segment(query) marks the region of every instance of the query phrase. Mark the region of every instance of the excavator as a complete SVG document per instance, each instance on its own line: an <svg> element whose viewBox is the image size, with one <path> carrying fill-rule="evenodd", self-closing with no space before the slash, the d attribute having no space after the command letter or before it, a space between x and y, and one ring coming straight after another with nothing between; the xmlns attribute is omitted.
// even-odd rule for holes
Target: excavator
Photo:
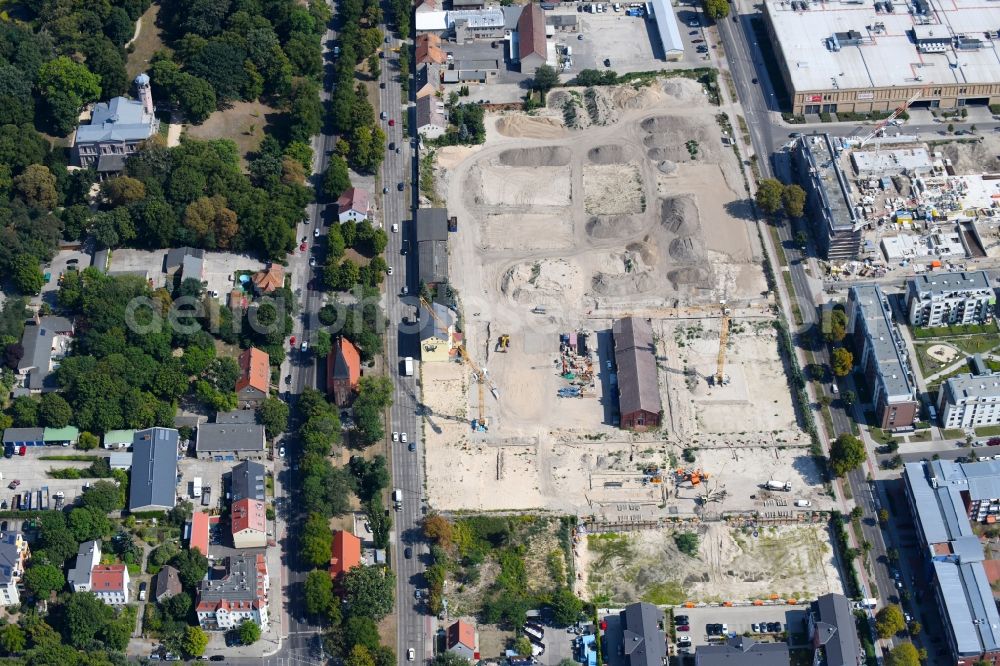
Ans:
<svg viewBox="0 0 1000 666"><path fill-rule="evenodd" d="M505 333L500 335L497 340L494 351L498 352L507 353L510 341L510 335Z"/></svg>
<svg viewBox="0 0 1000 666"><path fill-rule="evenodd" d="M709 474L700 469L694 469L678 468L675 473L675 477L677 485L688 482L693 487L700 485L701 481L709 479Z"/></svg>

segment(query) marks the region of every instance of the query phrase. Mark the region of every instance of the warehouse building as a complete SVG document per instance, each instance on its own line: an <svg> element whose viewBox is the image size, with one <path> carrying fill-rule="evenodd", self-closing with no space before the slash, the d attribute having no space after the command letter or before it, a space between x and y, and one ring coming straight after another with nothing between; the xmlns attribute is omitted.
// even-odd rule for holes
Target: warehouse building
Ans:
<svg viewBox="0 0 1000 666"><path fill-rule="evenodd" d="M978 324L991 321L996 301L996 296L985 271L923 274L907 280L907 307L910 325L934 327L961 324Z"/></svg>
<svg viewBox="0 0 1000 666"><path fill-rule="evenodd" d="M447 208L419 208L414 215L418 261L417 265L419 281L429 286L447 283L449 279L448 254L448 242L449 224Z"/></svg>
<svg viewBox="0 0 1000 666"><path fill-rule="evenodd" d="M792 157L797 179L807 194L806 210L813 225L813 235L824 257L833 260L851 260L857 257L861 244L861 221L858 217L851 195L851 187L846 175L838 162L839 139L834 139L828 134L806 136L797 142Z"/></svg>
<svg viewBox="0 0 1000 666"><path fill-rule="evenodd" d="M873 2L815 3L808 1L765 0L765 23L783 78L791 98L791 112L798 114L891 111L916 96L915 107L946 108L1000 103L1000 62L992 42L1000 25L1000 7L972 0L917 0L910 5L883 0Z"/></svg>
<svg viewBox="0 0 1000 666"><path fill-rule="evenodd" d="M942 620L941 627L953 664L970 664L980 659L994 665L1000 658L1000 618L984 563L984 549L973 529L973 523L994 522L1000 513L1000 462L994 461L964 464L946 460L906 463L903 474L906 493L927 567L932 575L930 587Z"/></svg>
<svg viewBox="0 0 1000 666"><path fill-rule="evenodd" d="M886 297L878 285L857 285L850 288L848 307L848 332L853 334L855 343L854 364L861 368L872 394L869 399L875 406L877 425L884 429L893 430L911 427L916 419L918 408L914 386L905 351L905 345L895 324L892 320L891 310Z"/></svg>
<svg viewBox="0 0 1000 666"><path fill-rule="evenodd" d="M157 427L136 432L133 441L133 462L129 486L129 509L132 513L159 510L166 511L172 509L176 502L177 469L179 433L176 429Z"/></svg>
<svg viewBox="0 0 1000 666"><path fill-rule="evenodd" d="M614 321L612 329L619 396L620 426L624 429L643 431L660 426L662 415L657 366L651 327L647 319L628 317Z"/></svg>
<svg viewBox="0 0 1000 666"><path fill-rule="evenodd" d="M651 9L651 18L655 21L656 27L664 52L664 56L667 61L673 61L680 60L684 53L684 44L673 7L669 0L651 0L648 5Z"/></svg>

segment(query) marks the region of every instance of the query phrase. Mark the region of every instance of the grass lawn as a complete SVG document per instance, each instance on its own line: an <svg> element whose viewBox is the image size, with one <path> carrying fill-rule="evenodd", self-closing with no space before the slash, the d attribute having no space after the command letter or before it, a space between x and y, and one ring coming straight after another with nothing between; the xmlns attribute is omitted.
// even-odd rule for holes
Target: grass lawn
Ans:
<svg viewBox="0 0 1000 666"><path fill-rule="evenodd" d="M978 437L987 437L1000 436L1000 425L996 425L992 426L986 426L974 429Z"/></svg>
<svg viewBox="0 0 1000 666"><path fill-rule="evenodd" d="M942 436L947 439L965 439L965 434L964 430L960 429L942 429Z"/></svg>
<svg viewBox="0 0 1000 666"><path fill-rule="evenodd" d="M962 360L961 358L957 358L947 363L943 363L931 357L927 352L928 348L936 343L925 343L919 342L914 344L914 348L917 358L921 373L925 377L933 374Z"/></svg>
<svg viewBox="0 0 1000 666"><path fill-rule="evenodd" d="M962 336L986 334L993 334L997 333L997 324L992 323L976 325L972 324L951 326L935 327L911 327L912 334L915 339L941 337Z"/></svg>
<svg viewBox="0 0 1000 666"><path fill-rule="evenodd" d="M909 435L909 442L924 442L932 440L932 432L929 430L922 430L924 431L919 431L913 434Z"/></svg>
<svg viewBox="0 0 1000 666"><path fill-rule="evenodd" d="M157 25L158 16L160 9L159 3L154 2L142 16L140 20L141 25L139 35L127 49L127 56L126 69L130 81L141 72L145 71L152 56L157 51L171 51L162 41L160 31Z"/></svg>
<svg viewBox="0 0 1000 666"><path fill-rule="evenodd" d="M1000 335L995 330L994 332L968 336L957 337L949 339L948 342L969 354L983 353L995 347L1000 346Z"/></svg>
<svg viewBox="0 0 1000 666"><path fill-rule="evenodd" d="M234 102L228 109L217 111L200 125L186 125L186 131L190 137L203 140L216 139L231 139L236 143L241 157L241 164L244 170L247 166L247 155L258 148L266 133L274 133L276 125L283 114L268 105L256 101L252 102Z"/></svg>
<svg viewBox="0 0 1000 666"><path fill-rule="evenodd" d="M871 435L874 440L885 443L892 441L893 436L880 428L874 426L870 426L869 429Z"/></svg>

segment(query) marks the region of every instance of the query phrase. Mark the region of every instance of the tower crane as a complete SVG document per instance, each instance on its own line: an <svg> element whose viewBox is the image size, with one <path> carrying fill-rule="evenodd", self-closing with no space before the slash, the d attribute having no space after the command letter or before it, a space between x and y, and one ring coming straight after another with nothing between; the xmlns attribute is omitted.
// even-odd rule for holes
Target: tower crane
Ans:
<svg viewBox="0 0 1000 666"><path fill-rule="evenodd" d="M728 382L724 372L731 311L726 305L726 301L722 300L720 304L722 312L722 316L720 330L720 341L717 359L717 369L714 378L715 385L720 386Z"/></svg>
<svg viewBox="0 0 1000 666"><path fill-rule="evenodd" d="M460 356L473 372L478 384L478 424L486 428L484 388L489 383L491 393L499 401L499 389L484 369L480 368L472 359L465 348L464 342L456 346ZM421 297L420 302L423 307L430 315L443 329L447 330L448 326L434 310L431 304L425 299Z"/></svg>
<svg viewBox="0 0 1000 666"><path fill-rule="evenodd" d="M899 107L888 117L878 123L872 131L861 139L851 138L850 141L857 141L857 147L862 148L873 138L889 124L908 109L908 107L924 94L924 90L920 90L908 99L903 105Z"/></svg>

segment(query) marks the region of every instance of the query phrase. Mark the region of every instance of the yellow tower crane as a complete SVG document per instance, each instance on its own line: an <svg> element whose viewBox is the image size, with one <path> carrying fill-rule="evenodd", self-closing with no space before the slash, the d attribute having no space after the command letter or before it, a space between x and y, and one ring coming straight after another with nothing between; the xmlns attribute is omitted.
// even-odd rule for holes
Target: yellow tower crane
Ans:
<svg viewBox="0 0 1000 666"><path fill-rule="evenodd" d="M499 400L499 392L494 382L488 377L487 373L474 362L466 350L463 344L458 344L457 349L460 356L473 372L478 384L478 423L485 429L487 422L485 415L485 408L484 387L488 382L492 394ZM442 328L447 329L447 324L437 314L430 303L425 298L420 298L421 305Z"/></svg>
<svg viewBox="0 0 1000 666"><path fill-rule="evenodd" d="M717 369L714 378L715 385L720 386L728 382L724 372L731 311L726 305L726 301L720 301L722 312L722 316L720 330L720 341L717 359Z"/></svg>

